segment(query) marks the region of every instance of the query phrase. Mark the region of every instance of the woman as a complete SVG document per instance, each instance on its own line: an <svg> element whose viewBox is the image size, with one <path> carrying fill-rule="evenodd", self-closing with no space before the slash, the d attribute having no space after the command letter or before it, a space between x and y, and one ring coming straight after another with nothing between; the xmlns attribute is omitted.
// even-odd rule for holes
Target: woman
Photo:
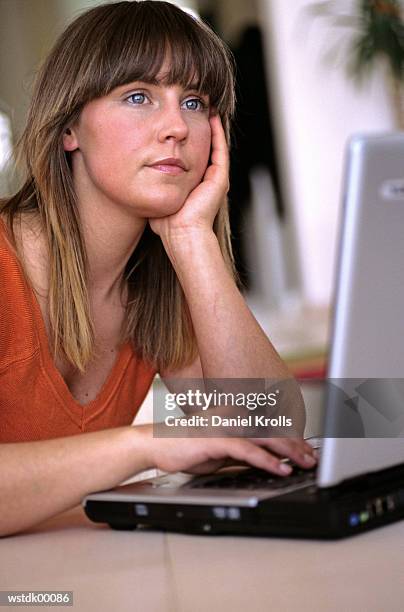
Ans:
<svg viewBox="0 0 404 612"><path fill-rule="evenodd" d="M18 193L1 205L0 272L2 285L0 339L0 401L1 437L0 534L11 534L77 504L89 492L110 488L136 473L152 467L168 471L207 472L235 460L284 475L291 471L278 457L287 455L303 467L312 467L315 461L311 447L300 439L156 438L149 425L130 425L157 371L175 392L185 379L290 378L290 374L248 309L234 282L227 219L228 159L227 140L234 101L231 62L222 43L207 27L169 3L144 1L101 5L78 17L61 36L38 75L27 125L18 150L25 164L26 180ZM296 427L302 428L301 415L296 416ZM296 385L295 400L300 398Z"/></svg>

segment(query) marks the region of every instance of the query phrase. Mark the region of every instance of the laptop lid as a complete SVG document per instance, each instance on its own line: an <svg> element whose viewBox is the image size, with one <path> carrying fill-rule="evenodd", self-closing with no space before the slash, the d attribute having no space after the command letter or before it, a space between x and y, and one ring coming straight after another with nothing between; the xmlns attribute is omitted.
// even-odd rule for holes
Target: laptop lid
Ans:
<svg viewBox="0 0 404 612"><path fill-rule="evenodd" d="M404 462L404 238L404 132L384 135L357 135L350 141L347 153L343 214L341 229L331 347L325 408L325 436L318 478L318 486L330 486L357 475L378 470Z"/></svg>

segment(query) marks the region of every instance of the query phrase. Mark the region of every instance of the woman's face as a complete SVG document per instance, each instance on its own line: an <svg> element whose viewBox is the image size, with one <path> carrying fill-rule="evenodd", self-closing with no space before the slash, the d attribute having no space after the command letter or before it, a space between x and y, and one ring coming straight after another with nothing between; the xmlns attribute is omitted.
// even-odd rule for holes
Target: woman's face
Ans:
<svg viewBox="0 0 404 612"><path fill-rule="evenodd" d="M209 160L211 140L211 132L209 120L209 100L192 89L185 90L179 85L168 86L135 82L114 89L108 95L93 100L85 105L78 121L64 136L64 149L72 152L73 177L79 200L90 198L127 208L138 217L151 218L173 214L181 208L189 194L201 181Z"/></svg>

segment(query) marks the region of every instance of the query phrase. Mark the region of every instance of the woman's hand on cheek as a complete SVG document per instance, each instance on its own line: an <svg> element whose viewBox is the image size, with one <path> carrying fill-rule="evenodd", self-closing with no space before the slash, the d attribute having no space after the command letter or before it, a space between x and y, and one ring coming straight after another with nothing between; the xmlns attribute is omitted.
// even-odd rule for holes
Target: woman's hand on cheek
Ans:
<svg viewBox="0 0 404 612"><path fill-rule="evenodd" d="M174 214L165 217L149 219L150 228L162 238L163 242L188 237L194 239L199 232L212 232L213 222L229 188L229 154L223 126L219 115L214 115L209 118L211 128L212 142L211 162L208 166L202 180L189 194L180 210Z"/></svg>

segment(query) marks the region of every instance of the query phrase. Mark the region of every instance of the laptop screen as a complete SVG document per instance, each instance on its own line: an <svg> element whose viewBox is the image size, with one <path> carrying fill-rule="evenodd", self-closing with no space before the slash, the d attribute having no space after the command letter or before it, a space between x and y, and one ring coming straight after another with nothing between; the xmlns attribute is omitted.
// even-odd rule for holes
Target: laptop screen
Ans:
<svg viewBox="0 0 404 612"><path fill-rule="evenodd" d="M355 136L350 142L347 153L344 192L344 202L340 238L330 359L325 407L325 437L319 475L319 486L330 486L356 475L378 470L404 462L404 274L403 270L404 252L403 228L404 224L404 134Z"/></svg>

